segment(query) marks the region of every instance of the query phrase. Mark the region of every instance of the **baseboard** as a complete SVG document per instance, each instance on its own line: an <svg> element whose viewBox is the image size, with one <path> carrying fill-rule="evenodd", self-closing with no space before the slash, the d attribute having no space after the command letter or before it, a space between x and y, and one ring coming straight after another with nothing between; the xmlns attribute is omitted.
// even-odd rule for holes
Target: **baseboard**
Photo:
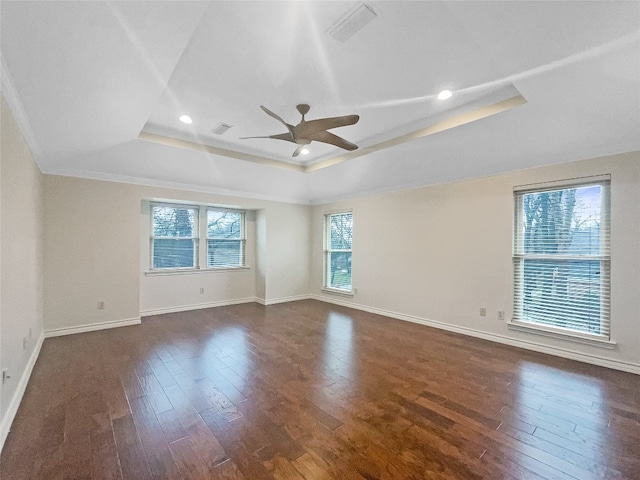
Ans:
<svg viewBox="0 0 640 480"><path fill-rule="evenodd" d="M312 295L308 297L321 301L401 320L419 324L448 331L525 349L595 365L640 375L640 365L629 362L614 360L599 356L578 352L568 349L543 345L536 342L522 340L469 328L445 323L427 319L344 301L337 298L331 298L320 295Z"/></svg>
<svg viewBox="0 0 640 480"><path fill-rule="evenodd" d="M171 313L175 313L194 310L225 306L254 302L262 303L255 297L246 297L237 299L225 300L195 304L164 308L156 309L150 309L139 312L141 317Z"/></svg>
<svg viewBox="0 0 640 480"><path fill-rule="evenodd" d="M266 300L266 299L256 297L254 301L260 304L265 306L302 300L307 300L315 297L312 295L304 294L306 295L300 295L284 297Z"/></svg>
<svg viewBox="0 0 640 480"><path fill-rule="evenodd" d="M0 423L0 451L2 451L5 441L9 433L11 426L16 415L26 389L30 377L37 360L45 337L44 333L42 333L39 338L20 379L13 396L10 401L6 412Z"/></svg>
<svg viewBox="0 0 640 480"><path fill-rule="evenodd" d="M45 330L44 334L45 338L49 338L80 333L89 332L113 328L136 325L141 323L140 317L136 318L117 320L81 325L79 326L67 327Z"/></svg>

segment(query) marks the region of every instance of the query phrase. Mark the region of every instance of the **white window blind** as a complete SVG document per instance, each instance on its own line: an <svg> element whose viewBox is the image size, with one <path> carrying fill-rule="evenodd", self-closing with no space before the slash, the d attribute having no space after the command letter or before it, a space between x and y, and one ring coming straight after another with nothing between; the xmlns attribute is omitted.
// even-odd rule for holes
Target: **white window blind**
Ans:
<svg viewBox="0 0 640 480"><path fill-rule="evenodd" d="M214 209L207 209L207 267L211 268L224 267L235 267L244 266L245 262L245 237L244 212Z"/></svg>
<svg viewBox="0 0 640 480"><path fill-rule="evenodd" d="M583 179L540 186L515 188L514 277L514 321L554 331L576 335L609 339L610 333L609 313L610 309L610 232L609 219L610 201L608 176L594 179Z"/></svg>
<svg viewBox="0 0 640 480"><path fill-rule="evenodd" d="M353 220L352 213L339 213L326 215L325 220L325 252L324 269L325 277L324 286L327 288L341 290L349 293L352 289L352 273L351 269L352 253L352 236Z"/></svg>
<svg viewBox="0 0 640 480"><path fill-rule="evenodd" d="M151 247L152 269L168 269L193 268L197 266L198 240L198 208L190 206L185 206L162 204L152 204L151 208L152 226Z"/></svg>

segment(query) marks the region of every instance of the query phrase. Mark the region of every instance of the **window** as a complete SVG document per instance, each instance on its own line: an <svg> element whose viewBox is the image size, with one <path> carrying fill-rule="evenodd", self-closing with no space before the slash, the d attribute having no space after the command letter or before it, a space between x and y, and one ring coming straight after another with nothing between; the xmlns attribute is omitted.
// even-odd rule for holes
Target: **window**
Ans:
<svg viewBox="0 0 640 480"><path fill-rule="evenodd" d="M198 240L197 232L198 208L187 206L152 205L152 269L181 268L194 268L197 264Z"/></svg>
<svg viewBox="0 0 640 480"><path fill-rule="evenodd" d="M515 193L514 276L514 323L521 323L539 328L576 335L609 339L609 297L610 285L609 218L609 178L586 179L534 188L517 188Z"/></svg>
<svg viewBox="0 0 640 480"><path fill-rule="evenodd" d="M159 271L228 268L245 267L245 211L240 211L193 205L151 203L152 230L151 237L151 270ZM200 245L198 232L206 229L206 244ZM206 258L206 265L200 265L200 259Z"/></svg>
<svg viewBox="0 0 640 480"><path fill-rule="evenodd" d="M325 257L324 266L325 278L324 287L348 292L352 291L352 273L351 269L352 257L352 213L339 213L326 215L325 224Z"/></svg>
<svg viewBox="0 0 640 480"><path fill-rule="evenodd" d="M244 216L242 212L210 209L207 209L207 267L226 267L230 266L235 267L244 265L245 238L244 231Z"/></svg>

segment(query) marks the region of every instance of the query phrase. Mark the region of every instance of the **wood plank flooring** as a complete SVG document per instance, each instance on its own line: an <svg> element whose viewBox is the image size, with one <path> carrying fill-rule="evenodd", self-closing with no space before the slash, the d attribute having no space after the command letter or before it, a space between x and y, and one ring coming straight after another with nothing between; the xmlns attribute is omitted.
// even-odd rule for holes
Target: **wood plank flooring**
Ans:
<svg viewBox="0 0 640 480"><path fill-rule="evenodd" d="M555 480L640 479L640 376L559 359L311 300L271 306L247 304L144 318L142 325L55 338L46 340L1 457L1 480L33 479L56 480L77 479L277 479L315 480L452 479L551 479Z"/></svg>

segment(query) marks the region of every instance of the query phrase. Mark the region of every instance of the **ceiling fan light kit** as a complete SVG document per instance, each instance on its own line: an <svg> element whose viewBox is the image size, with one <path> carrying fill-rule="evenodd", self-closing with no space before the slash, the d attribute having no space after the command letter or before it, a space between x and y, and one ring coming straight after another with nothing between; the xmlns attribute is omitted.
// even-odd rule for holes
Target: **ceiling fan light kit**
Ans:
<svg viewBox="0 0 640 480"><path fill-rule="evenodd" d="M356 124L359 120L359 115L350 115L325 118L307 121L304 116L309 112L310 108L309 104L300 104L296 107L302 118L298 124L294 126L286 122L278 115L262 105L259 107L267 114L282 123L288 130L286 133L263 136L241 137L241 139L264 138L268 138L288 141L298 145L292 156L297 157L300 153L305 154L309 152L306 146L314 141L333 145L349 151L356 150L358 146L332 133L327 131L331 129Z"/></svg>

